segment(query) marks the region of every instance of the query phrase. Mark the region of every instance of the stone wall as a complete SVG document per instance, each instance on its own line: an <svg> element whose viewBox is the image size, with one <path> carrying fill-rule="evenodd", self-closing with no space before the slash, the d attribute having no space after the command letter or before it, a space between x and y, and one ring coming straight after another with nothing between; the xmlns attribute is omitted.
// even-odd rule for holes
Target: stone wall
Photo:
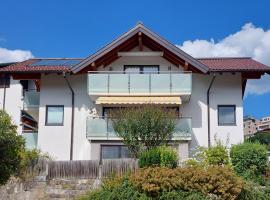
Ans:
<svg viewBox="0 0 270 200"><path fill-rule="evenodd" d="M39 181L41 180L22 182L17 179L13 178L5 185L0 187L0 200L37 200L66 199L73 199L93 189L97 188L100 184L100 179L56 179L44 181Z"/></svg>

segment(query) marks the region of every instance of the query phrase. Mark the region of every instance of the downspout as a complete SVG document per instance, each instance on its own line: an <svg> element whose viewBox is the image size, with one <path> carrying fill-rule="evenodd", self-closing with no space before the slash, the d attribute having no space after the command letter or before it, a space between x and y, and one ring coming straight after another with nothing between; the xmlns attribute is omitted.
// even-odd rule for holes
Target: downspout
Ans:
<svg viewBox="0 0 270 200"><path fill-rule="evenodd" d="M72 88L70 83L68 79L67 78L65 73L63 73L63 76L71 92L72 98L72 105L71 120L71 134L70 149L70 160L73 160L73 151L74 135L74 92L73 88Z"/></svg>
<svg viewBox="0 0 270 200"><path fill-rule="evenodd" d="M6 95L6 76L5 74L4 81L4 88L3 101L3 111L5 111L5 107Z"/></svg>
<svg viewBox="0 0 270 200"><path fill-rule="evenodd" d="M210 96L209 98L210 94L210 91L216 77L216 76L217 75L213 74L214 75L211 81L207 91L207 110L208 126L208 147L212 146L211 145L211 135L210 124L211 126L210 119Z"/></svg>

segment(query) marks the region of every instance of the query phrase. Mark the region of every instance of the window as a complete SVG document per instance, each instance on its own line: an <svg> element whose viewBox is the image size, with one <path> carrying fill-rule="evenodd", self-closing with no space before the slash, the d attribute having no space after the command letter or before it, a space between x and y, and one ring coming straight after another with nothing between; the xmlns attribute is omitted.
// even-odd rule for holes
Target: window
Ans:
<svg viewBox="0 0 270 200"><path fill-rule="evenodd" d="M144 74L155 73L159 73L159 66L157 65L125 65L124 68L125 73L140 73Z"/></svg>
<svg viewBox="0 0 270 200"><path fill-rule="evenodd" d="M226 125L236 125L236 109L235 105L219 105L218 108L218 124L219 126Z"/></svg>
<svg viewBox="0 0 270 200"><path fill-rule="evenodd" d="M64 111L64 106L62 105L49 105L51 106L46 106L46 125L48 126L52 125L50 126L61 126L63 125Z"/></svg>
<svg viewBox="0 0 270 200"><path fill-rule="evenodd" d="M9 88L10 86L10 77L7 75L0 75L0 88L6 88L4 87Z"/></svg>
<svg viewBox="0 0 270 200"><path fill-rule="evenodd" d="M131 157L127 147L122 145L101 145L101 159L116 159L125 158L129 158Z"/></svg>

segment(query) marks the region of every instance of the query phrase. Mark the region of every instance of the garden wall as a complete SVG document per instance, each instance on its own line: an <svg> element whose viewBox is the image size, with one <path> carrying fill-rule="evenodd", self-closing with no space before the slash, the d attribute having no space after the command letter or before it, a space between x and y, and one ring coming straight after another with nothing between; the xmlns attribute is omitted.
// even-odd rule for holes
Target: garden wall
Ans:
<svg viewBox="0 0 270 200"><path fill-rule="evenodd" d="M122 174L135 171L138 167L138 161L133 159L117 159L113 160L103 160L102 163L97 160L75 161L53 161L41 160L37 163L28 169L27 178L24 182L13 177L5 186L0 187L0 199L11 200L25 200L48 199L72 199L88 191L99 187L102 179L107 177L112 174Z"/></svg>

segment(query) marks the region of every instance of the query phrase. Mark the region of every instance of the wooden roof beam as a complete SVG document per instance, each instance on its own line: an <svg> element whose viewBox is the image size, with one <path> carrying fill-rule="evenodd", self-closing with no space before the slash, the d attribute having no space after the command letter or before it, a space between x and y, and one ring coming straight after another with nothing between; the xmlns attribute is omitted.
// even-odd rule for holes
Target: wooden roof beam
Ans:
<svg viewBox="0 0 270 200"><path fill-rule="evenodd" d="M17 73L15 74L16 73L12 74L11 75L14 80L37 80L41 78L41 74L39 73Z"/></svg>
<svg viewBox="0 0 270 200"><path fill-rule="evenodd" d="M184 67L184 71L189 71L189 66L188 62L185 61Z"/></svg>
<svg viewBox="0 0 270 200"><path fill-rule="evenodd" d="M138 36L139 50L139 51L143 51L143 46L142 37L142 33L140 32L139 31Z"/></svg>

